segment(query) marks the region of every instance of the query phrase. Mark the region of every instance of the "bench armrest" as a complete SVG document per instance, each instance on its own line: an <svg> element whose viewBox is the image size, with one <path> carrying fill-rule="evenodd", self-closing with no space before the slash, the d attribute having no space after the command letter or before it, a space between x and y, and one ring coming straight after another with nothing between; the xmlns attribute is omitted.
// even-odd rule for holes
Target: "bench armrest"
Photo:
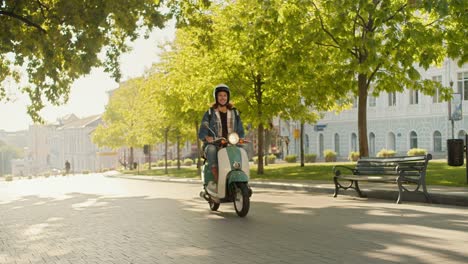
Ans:
<svg viewBox="0 0 468 264"><path fill-rule="evenodd" d="M337 176L341 175L341 170L339 169L345 169L351 171L354 176L357 172L357 171L355 168L351 168L351 167L340 165L338 165L333 167L333 172L335 176Z"/></svg>

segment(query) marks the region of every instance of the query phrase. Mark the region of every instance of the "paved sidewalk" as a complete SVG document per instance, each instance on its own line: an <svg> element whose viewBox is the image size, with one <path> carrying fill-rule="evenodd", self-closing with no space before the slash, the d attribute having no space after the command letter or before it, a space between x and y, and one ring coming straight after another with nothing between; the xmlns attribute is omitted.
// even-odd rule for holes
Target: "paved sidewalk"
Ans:
<svg viewBox="0 0 468 264"><path fill-rule="evenodd" d="M280 181L252 180L248 184L253 187L270 188L290 190L296 190L310 192L315 192L328 193L332 196L334 192L334 185L332 181L327 182L321 181L308 181L302 180ZM433 204L440 204L462 206L468 207L468 186L464 187L453 187L428 185L427 188ZM372 183L363 182L359 184L362 191L366 194L368 198L384 199L396 202L398 195L398 188L396 184ZM129 175L124 175L116 172L108 175L114 177L121 177L131 179L148 180L170 182L180 182L197 184L201 184L201 180L192 178L177 178L162 176L151 176ZM426 202L424 195L421 193L404 193L402 203L409 202ZM356 191L352 189L346 191L341 189L338 196L346 195L355 197L359 199L366 199L358 197Z"/></svg>

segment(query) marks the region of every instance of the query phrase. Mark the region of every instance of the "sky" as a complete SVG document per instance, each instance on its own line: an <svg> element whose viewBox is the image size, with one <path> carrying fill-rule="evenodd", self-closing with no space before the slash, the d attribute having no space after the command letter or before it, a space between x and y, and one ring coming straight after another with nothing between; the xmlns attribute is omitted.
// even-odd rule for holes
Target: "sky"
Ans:
<svg viewBox="0 0 468 264"><path fill-rule="evenodd" d="M40 113L43 118L46 122L54 122L59 118L69 114L75 114L78 118L82 118L103 113L108 100L107 92L118 87L118 83L113 80L109 73L105 73L103 68L94 68L89 74L78 79L72 85L68 103L61 106L56 106L48 105ZM160 50L158 45L173 40L175 35L174 22L170 20L164 29L155 29L148 39L140 38L133 42L131 51L121 56L121 68L122 76L121 81L140 76L154 63L158 61ZM29 103L28 95L16 93L14 102L0 102L0 130L11 131L27 130L29 126L33 124L32 120L27 113L27 106Z"/></svg>

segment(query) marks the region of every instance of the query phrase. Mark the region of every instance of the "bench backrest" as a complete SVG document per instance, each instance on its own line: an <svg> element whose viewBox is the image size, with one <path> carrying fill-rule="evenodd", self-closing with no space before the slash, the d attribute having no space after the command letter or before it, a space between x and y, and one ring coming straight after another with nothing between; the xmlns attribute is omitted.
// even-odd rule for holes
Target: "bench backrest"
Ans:
<svg viewBox="0 0 468 264"><path fill-rule="evenodd" d="M419 176L426 171L428 161L432 158L431 153L427 155L411 156L389 157L375 157L369 158L369 157L358 159L356 167L357 171L357 175L399 175L400 171L404 171L405 176Z"/></svg>

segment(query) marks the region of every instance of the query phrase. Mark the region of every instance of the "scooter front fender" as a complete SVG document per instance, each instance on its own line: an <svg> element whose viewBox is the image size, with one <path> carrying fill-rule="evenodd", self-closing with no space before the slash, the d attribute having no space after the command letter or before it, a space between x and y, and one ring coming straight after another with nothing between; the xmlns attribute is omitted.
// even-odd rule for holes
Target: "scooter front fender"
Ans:
<svg viewBox="0 0 468 264"><path fill-rule="evenodd" d="M235 182L248 182L249 178L245 173L244 171L240 170L234 170L228 173L228 186Z"/></svg>

